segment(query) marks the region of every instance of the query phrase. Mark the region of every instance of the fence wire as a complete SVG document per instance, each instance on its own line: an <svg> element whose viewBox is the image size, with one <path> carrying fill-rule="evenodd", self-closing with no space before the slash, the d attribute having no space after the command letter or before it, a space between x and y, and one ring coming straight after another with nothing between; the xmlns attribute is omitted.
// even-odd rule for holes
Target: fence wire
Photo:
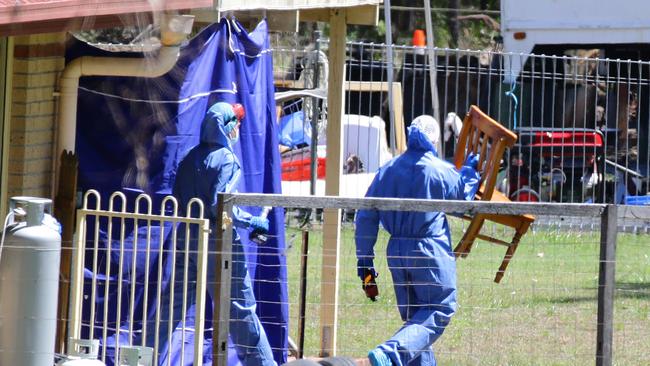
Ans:
<svg viewBox="0 0 650 366"><path fill-rule="evenodd" d="M597 340L603 328L610 326L613 332L613 364L640 364L646 359L641 344L650 334L646 326L648 317L647 299L650 276L646 234L622 233L617 234L615 283L600 286L602 267L607 261L601 260L603 221L592 213L579 214L559 205L543 212L546 222L534 226L524 237L500 284L492 282L505 253L505 247L479 240L466 259L457 259L458 308L446 330L432 348L441 364L473 365L477 364L498 365L512 364L539 365L547 364L568 365L592 363L597 359ZM322 308L335 306L335 297L322 297L338 284L336 348L337 355L350 357L362 363L369 351L392 336L403 324L398 311L393 280L386 261L392 259L386 252L389 235L381 228L375 250L375 267L378 272L379 297L375 303L366 298L357 275L357 259L355 249L354 203L340 198L341 206L351 214L342 218L338 267L322 263L334 263L335 250L322 240L332 223L314 220L305 225L304 215L298 209L304 201L296 202L296 197L274 198L270 200L245 197L240 204L293 207L286 212L286 256L290 312L289 335L305 358L317 358L322 355ZM603 305L599 289L604 287L613 289L613 315L599 322L599 304ZM466 227L465 221L451 214L452 247L458 243ZM494 224L486 224L481 232L508 238L512 232ZM338 283L322 276L325 272L338 272ZM318 198L312 198L303 210L318 207ZM621 215L619 229L628 219ZM590 224L575 225L582 218Z"/></svg>
<svg viewBox="0 0 650 366"><path fill-rule="evenodd" d="M532 364L570 364L593 363L595 352L599 232L562 229L556 226L536 229L527 234L500 284L492 282L506 248L483 242L477 243L467 259L458 261L458 310L442 336L433 346L440 364ZM380 294L378 302L371 302L364 294L357 274L353 223L345 223L342 228L341 249L339 267L338 354L359 358L364 358L368 351L386 340L404 324L397 310L393 281L387 265L386 246L389 237L383 230L377 244L375 265L380 275L378 279ZM314 357L320 353L320 333L318 319L320 306L334 300L320 298L321 287L334 285L320 281L320 266L322 259L322 227L311 227L310 234L307 277L305 355ZM292 227L289 235L296 235L288 252L289 289L292 325L298 324L298 312L301 245L299 229ZM454 246L463 234L463 226L459 219L452 219L452 237ZM290 335L299 340L298 329L293 325ZM504 230L487 226L484 230ZM531 353L531 344L537 345Z"/></svg>
<svg viewBox="0 0 650 366"><path fill-rule="evenodd" d="M647 209L630 206L618 206L618 229L614 231L616 253L612 260L604 260L602 251L607 242L602 236L605 230L602 210L612 206L594 205L484 204L480 202L418 201L416 209L409 200L381 200L281 196L271 195L231 195L226 201L233 205L285 207L285 246L277 263L286 263L289 315L290 348L284 350L292 357L318 358L322 353L323 309L336 305L330 290L338 285L336 354L363 361L368 351L387 339L402 326L387 260L386 248L389 237L385 230L380 230L375 250L379 298L371 303L362 290L356 267L354 216L359 208L396 210L405 205L416 211L434 209L449 213L488 210L513 213L536 212L539 219L524 237L500 284L493 283L494 275L505 253L505 247L478 240L467 258L457 260L458 308L445 332L433 346L439 363L464 365L485 364L563 365L593 363L598 353L597 341L607 329L611 330L611 359L613 364L636 365L646 362L645 342L649 336L650 257L646 232L625 232L624 228L637 226L650 220ZM133 307L146 293L158 298L167 287L158 288L159 278L150 278L148 283L143 271L135 271L130 267L135 261L140 267L150 257L149 268L158 267L161 254L172 259L174 251L158 248L154 227L151 237L130 226L128 221L135 217L140 223L160 224L157 220L184 221L200 224L204 220L147 214L125 215L119 203L110 211L85 210L81 216L114 217L113 240L103 238L111 247L95 247L95 231L82 226L86 239L85 262L73 272L71 308L84 312L72 313L70 335L76 337L100 339L102 346L101 358L111 359L119 349L137 345L155 346L144 339L143 326L163 332L170 319L155 316L160 304L153 304L148 309ZM183 308L192 309L198 294L192 290L199 278L186 277L188 263L182 259L197 252L180 250L169 268L175 268L175 289L183 289ZM220 333L229 322L219 320L212 329L205 314L184 325L181 317L172 319L175 340L196 336L194 324L206 324L206 340ZM321 219L321 208L343 208L338 266L331 265L335 253L329 240L323 240L336 225ZM449 214L453 247L458 243L466 227L466 221ZM211 247L203 263L213 260L210 271L218 269L219 258L233 253ZM481 233L504 237L513 234L499 226L487 223ZM615 279L611 282L603 281L603 266L615 266ZM159 365L172 363L181 356L174 353L158 359ZM611 292L611 314L604 311L606 295L601 294L606 288ZM143 310L150 321L144 324L133 317ZM84 284L83 295L73 293L81 278ZM134 293L134 284L150 291ZM160 343L155 350L157 355L168 346ZM221 293L219 306L230 304ZM137 250L128 247L130 239L138 243ZM335 283L326 273L339 273ZM305 213L314 210L317 214L306 220ZM211 282L206 286L223 285L223 276L217 283ZM10 240L5 248L8 254L13 248ZM257 255L274 255L260 250ZM264 301L258 300L258 307L264 307ZM92 258L103 258L101 265ZM72 243L62 243L68 249Z"/></svg>
<svg viewBox="0 0 650 366"><path fill-rule="evenodd" d="M471 105L477 105L489 115L518 134L518 142L501 166L500 190L514 200L525 201L579 203L587 202L648 205L648 177L650 166L648 143L650 139L650 104L645 96L649 95L650 63L636 60L617 60L602 58L602 50L573 51L561 56L552 56L485 51L397 46L358 42L347 42L345 118L352 120L367 118L380 118L385 132L379 145L361 139L356 146L345 146L344 159L368 149L366 156L380 156L376 147L386 143L388 152L394 156L402 151L402 137L413 118L423 114L437 116L443 136L439 145L441 154L449 159L453 154L459 124ZM276 85L280 90L311 87L304 83L315 60L313 49L292 49L277 47L274 51ZM393 105L388 104L387 52L390 48L394 56ZM438 100L433 102L430 90L430 79L433 74L436 80ZM319 51L327 53L327 40L317 40ZM369 174L377 170L375 166L360 158ZM432 53L435 64L430 65L427 51ZM326 126L326 116L319 124ZM396 123L391 126L391 113ZM397 137L393 146L392 134Z"/></svg>

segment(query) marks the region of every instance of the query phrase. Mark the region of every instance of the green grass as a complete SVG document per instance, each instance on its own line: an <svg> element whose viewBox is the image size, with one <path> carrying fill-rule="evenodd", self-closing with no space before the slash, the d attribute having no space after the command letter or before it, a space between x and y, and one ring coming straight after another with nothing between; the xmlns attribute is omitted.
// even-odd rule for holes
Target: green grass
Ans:
<svg viewBox="0 0 650 366"><path fill-rule="evenodd" d="M539 229L528 233L524 238L500 285L491 282L505 251L504 247L478 241L469 257L458 261L458 291L459 308L450 325L434 347L440 365L560 365L593 364L595 359L599 233L563 229ZM385 262L385 248L388 237L382 230L376 248L380 297L375 304L366 299L356 276L353 233L352 226L346 225L342 231L339 271L339 300L337 344L338 354L357 357L365 356L367 351L391 336L402 324L396 308L390 275ZM646 235L619 234L617 251L614 353L616 365L639 365L648 363L648 341L650 337L650 245ZM310 234L308 262L305 355L317 356L320 345L319 317L321 304L333 303L333 299L321 299L322 232L316 227ZM301 240L300 232L289 228L286 233L291 246L287 251L291 324L290 336L298 342L297 327ZM457 241L462 233L461 223L452 220L453 241ZM484 230L497 230L487 226Z"/></svg>

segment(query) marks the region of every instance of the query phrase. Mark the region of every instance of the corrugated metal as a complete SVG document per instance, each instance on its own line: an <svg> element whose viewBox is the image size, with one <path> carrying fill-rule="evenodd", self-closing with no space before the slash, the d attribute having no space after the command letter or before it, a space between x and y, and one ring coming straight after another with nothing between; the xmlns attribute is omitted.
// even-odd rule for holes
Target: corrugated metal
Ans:
<svg viewBox="0 0 650 366"><path fill-rule="evenodd" d="M218 3L220 11L229 11L263 9L274 10L286 10L349 7L381 4L382 0L245 0L165 0L154 3L149 0L27 0L13 1L0 0L0 36L54 32L79 29L83 25L88 26L86 19L93 19L93 28L101 28L124 24L124 19L117 17L129 14L149 14L154 11L167 10L194 9L208 9L213 8L214 2Z"/></svg>
<svg viewBox="0 0 650 366"><path fill-rule="evenodd" d="M376 5L384 2L381 0L248 0L244 1L238 0L219 0L219 10L223 11L244 10L260 9L277 10L311 9L320 8L326 8L349 7L365 5Z"/></svg>
<svg viewBox="0 0 650 366"><path fill-rule="evenodd" d="M67 19L119 14L126 14L148 12L159 10L168 10L202 8L210 7L213 0L165 0L154 6L150 0L108 0L100 1L78 0L23 0L19 2L0 1L0 24L22 23L40 21L51 21L57 19Z"/></svg>

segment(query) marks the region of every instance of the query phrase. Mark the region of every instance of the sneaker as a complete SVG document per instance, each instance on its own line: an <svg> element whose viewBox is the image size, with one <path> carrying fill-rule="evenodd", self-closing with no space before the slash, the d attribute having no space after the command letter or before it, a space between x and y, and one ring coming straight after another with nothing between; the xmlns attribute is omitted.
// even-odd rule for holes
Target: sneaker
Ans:
<svg viewBox="0 0 650 366"><path fill-rule="evenodd" d="M372 366L393 366L392 362L388 356L381 350L381 349L378 348L371 350L368 355L368 359L369 359Z"/></svg>

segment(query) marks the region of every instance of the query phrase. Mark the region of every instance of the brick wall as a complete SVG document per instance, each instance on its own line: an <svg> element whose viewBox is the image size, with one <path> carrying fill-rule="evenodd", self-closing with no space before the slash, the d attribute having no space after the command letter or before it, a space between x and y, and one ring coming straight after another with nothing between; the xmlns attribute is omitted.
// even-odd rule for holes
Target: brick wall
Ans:
<svg viewBox="0 0 650 366"><path fill-rule="evenodd" d="M53 33L15 37L14 43L13 82L10 129L10 140L8 164L8 196L23 195L46 197L52 197L53 163L55 142L55 124L58 99L53 96L60 74L64 67L65 33Z"/></svg>

